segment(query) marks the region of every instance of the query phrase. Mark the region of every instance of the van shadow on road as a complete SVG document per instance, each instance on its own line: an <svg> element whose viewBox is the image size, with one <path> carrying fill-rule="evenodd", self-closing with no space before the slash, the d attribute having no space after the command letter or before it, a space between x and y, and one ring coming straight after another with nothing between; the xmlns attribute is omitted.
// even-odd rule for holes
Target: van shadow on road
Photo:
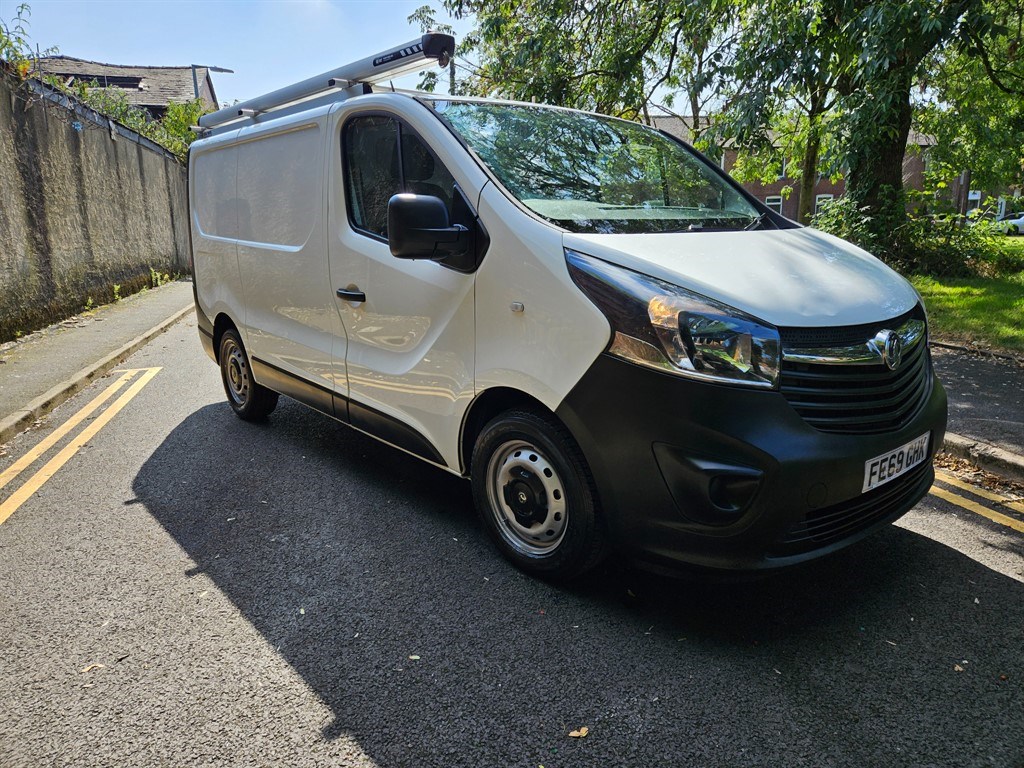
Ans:
<svg viewBox="0 0 1024 768"><path fill-rule="evenodd" d="M1017 765L1024 754L1024 586L932 540L895 526L825 561L753 582L711 586L643 576L614 563L581 583L559 588L525 577L499 558L473 515L468 484L284 400L266 425L242 424L225 405L206 406L181 423L146 462L133 484L135 495L204 572L332 710L335 720L322 737L350 734L379 766L430 765ZM568 731L585 724L591 732L584 740L567 738Z"/></svg>

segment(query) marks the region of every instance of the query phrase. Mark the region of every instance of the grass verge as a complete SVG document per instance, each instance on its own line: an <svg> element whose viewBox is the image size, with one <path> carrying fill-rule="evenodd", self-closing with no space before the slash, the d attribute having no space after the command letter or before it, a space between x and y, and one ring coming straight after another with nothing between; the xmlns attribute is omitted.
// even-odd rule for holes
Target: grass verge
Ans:
<svg viewBox="0 0 1024 768"><path fill-rule="evenodd" d="M911 276L911 281L923 297L929 314L932 337L938 340L965 342L982 347L1000 349L1019 355L1024 353L1024 271L997 277L939 278L927 276Z"/></svg>

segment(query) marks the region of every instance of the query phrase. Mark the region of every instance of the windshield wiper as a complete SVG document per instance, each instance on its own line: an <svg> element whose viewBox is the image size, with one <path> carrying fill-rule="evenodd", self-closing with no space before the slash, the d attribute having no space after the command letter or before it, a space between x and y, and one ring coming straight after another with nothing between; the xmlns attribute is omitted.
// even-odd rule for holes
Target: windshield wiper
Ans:
<svg viewBox="0 0 1024 768"><path fill-rule="evenodd" d="M753 218L751 220L743 229L745 231L749 231L762 228L765 221L768 217L768 213L764 212Z"/></svg>

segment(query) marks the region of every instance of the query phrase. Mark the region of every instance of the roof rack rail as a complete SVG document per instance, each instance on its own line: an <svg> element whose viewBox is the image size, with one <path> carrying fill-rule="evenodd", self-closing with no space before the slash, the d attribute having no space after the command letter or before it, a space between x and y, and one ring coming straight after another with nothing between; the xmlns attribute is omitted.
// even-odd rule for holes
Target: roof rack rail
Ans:
<svg viewBox="0 0 1024 768"><path fill-rule="evenodd" d="M292 103L304 100L332 89L343 89L359 84L372 84L410 72L422 67L425 61L434 60L441 68L447 65L454 54L455 42L453 35L431 32L407 43L261 96L253 98L200 117L198 121L200 129L210 129L247 118L252 119Z"/></svg>

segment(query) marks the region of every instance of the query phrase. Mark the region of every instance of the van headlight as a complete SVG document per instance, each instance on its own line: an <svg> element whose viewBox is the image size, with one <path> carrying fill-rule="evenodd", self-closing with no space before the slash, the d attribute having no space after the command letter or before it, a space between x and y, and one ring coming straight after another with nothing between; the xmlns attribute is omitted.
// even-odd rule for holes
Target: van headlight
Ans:
<svg viewBox="0 0 1024 768"><path fill-rule="evenodd" d="M569 273L579 288L604 313L612 327L613 336L608 352L632 362L683 376L710 381L774 389L778 381L781 344L777 329L733 308L661 280L565 248Z"/></svg>

